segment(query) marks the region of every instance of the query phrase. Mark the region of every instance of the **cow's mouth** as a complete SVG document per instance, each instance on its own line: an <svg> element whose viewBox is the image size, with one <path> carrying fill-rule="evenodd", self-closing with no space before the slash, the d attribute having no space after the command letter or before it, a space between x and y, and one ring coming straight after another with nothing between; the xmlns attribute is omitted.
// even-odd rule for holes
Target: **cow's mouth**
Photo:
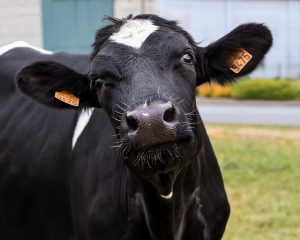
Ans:
<svg viewBox="0 0 300 240"><path fill-rule="evenodd" d="M167 199L171 199L173 195L173 187L176 177L178 173L182 167L182 161L183 157L182 148L178 143L166 143L168 144L163 144L151 148L138 150L129 157L127 163L130 169L131 169L137 174L141 177L145 179L155 188L157 192L162 198Z"/></svg>
<svg viewBox="0 0 300 240"><path fill-rule="evenodd" d="M159 193L162 198L167 199L171 199L173 195L173 186L178 172L175 170L174 170L164 173L157 174L156 177L153 182Z"/></svg>
<svg viewBox="0 0 300 240"><path fill-rule="evenodd" d="M166 143L153 146L149 148L140 149L133 146L127 148L125 147L122 152L123 157L128 167L135 173L141 177L145 179L153 185L161 197L165 199L171 199L173 194L173 186L177 176L181 170L187 163L186 159L191 146L191 139L186 139L184 138L179 141Z"/></svg>

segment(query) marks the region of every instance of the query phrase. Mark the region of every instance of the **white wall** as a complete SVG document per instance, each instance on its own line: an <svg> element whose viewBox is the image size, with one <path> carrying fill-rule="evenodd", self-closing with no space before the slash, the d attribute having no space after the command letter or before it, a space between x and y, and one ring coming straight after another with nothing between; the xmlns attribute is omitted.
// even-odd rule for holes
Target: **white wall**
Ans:
<svg viewBox="0 0 300 240"><path fill-rule="evenodd" d="M260 77L283 77L300 78L300 0L212 0L208 1L198 0L160 0L159 11L161 15L170 19L178 19L182 26L192 34L196 41L203 41L200 46L205 46L211 42L216 40L240 24L248 22L259 22L264 23L271 29L274 39L274 44L267 56L263 65L254 72L251 76Z"/></svg>
<svg viewBox="0 0 300 240"><path fill-rule="evenodd" d="M42 46L42 29L41 8L41 4L40 0L0 0L0 46L10 43L14 41L21 40L26 41L31 44L40 47Z"/></svg>
<svg viewBox="0 0 300 240"><path fill-rule="evenodd" d="M247 22L262 22L269 26L274 36L274 45L265 60L263 65L251 75L258 77L275 77L279 76L284 77L300 78L300 0L114 0L114 15L117 17L124 17L131 13L135 15L143 12L148 13L155 13L167 18L174 20L179 20L180 24L193 35L196 41L203 41L200 46L204 46L216 40L240 24ZM41 6L41 0L0 0L0 46L10 43L17 40L24 40L35 46L42 47L42 29Z"/></svg>
<svg viewBox="0 0 300 240"><path fill-rule="evenodd" d="M131 14L136 15L143 13L156 13L157 11L157 2L160 0L114 0L114 16L118 18L122 18L126 17Z"/></svg>

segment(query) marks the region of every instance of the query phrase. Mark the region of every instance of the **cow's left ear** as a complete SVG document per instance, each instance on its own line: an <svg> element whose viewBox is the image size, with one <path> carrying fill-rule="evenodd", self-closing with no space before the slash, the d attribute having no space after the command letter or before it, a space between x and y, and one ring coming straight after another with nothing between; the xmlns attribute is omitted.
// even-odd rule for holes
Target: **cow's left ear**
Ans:
<svg viewBox="0 0 300 240"><path fill-rule="evenodd" d="M272 35L269 29L263 24L250 23L248 24L244 24L239 26L229 33L217 41L204 48L197 47L197 62L200 64L199 69L197 83L199 85L205 82L209 82L211 80L216 80L218 83L223 84L229 83L240 77L250 73L254 70L272 45Z"/></svg>
<svg viewBox="0 0 300 240"><path fill-rule="evenodd" d="M16 79L17 85L22 92L36 100L48 106L59 108L95 107L100 107L98 102L96 93L91 92L89 84L89 80L86 75L79 74L72 69L56 62L45 61L34 63L22 69L18 74Z"/></svg>

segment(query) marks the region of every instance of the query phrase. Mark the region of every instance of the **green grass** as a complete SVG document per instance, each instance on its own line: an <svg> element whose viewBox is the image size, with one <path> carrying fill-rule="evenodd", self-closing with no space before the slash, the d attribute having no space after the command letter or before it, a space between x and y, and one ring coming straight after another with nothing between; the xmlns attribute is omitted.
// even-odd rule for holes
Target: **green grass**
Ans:
<svg viewBox="0 0 300 240"><path fill-rule="evenodd" d="M300 239L300 128L290 127L235 126L224 125L208 125L207 129L221 167L226 189L231 206L231 215L223 239L228 240L267 240L271 239L278 240Z"/></svg>

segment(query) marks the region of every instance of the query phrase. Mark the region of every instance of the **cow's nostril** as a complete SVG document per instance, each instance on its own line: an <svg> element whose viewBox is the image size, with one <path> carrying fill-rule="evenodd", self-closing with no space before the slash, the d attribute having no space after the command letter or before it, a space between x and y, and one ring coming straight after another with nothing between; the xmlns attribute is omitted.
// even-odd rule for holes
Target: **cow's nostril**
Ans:
<svg viewBox="0 0 300 240"><path fill-rule="evenodd" d="M126 116L126 121L128 126L131 131L133 131L137 130L138 126L138 121L132 116Z"/></svg>
<svg viewBox="0 0 300 240"><path fill-rule="evenodd" d="M166 110L163 116L163 120L166 122L171 122L175 120L176 110L172 105L171 107Z"/></svg>

